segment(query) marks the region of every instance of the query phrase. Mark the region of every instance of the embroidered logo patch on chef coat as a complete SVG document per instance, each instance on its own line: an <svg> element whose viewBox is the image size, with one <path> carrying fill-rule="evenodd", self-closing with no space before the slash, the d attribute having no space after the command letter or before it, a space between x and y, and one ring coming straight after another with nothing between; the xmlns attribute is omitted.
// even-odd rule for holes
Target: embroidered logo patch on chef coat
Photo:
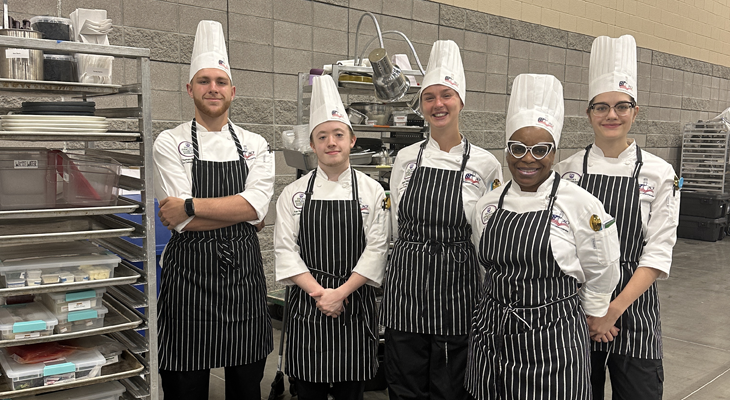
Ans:
<svg viewBox="0 0 730 400"><path fill-rule="evenodd" d="M551 216L551 225L563 231L568 232L570 228L570 223L563 212L559 209L553 208L553 212Z"/></svg>
<svg viewBox="0 0 730 400"><path fill-rule="evenodd" d="M639 193L645 195L652 197L655 197L655 186L654 182L650 182L647 178L644 178L642 182L640 183L639 188Z"/></svg>
<svg viewBox="0 0 730 400"><path fill-rule="evenodd" d="M480 183L481 183L481 179L476 173L469 171L465 171L464 178L464 183L474 185L472 186L479 187Z"/></svg>
<svg viewBox="0 0 730 400"><path fill-rule="evenodd" d="M362 202L362 198L359 198L360 210L362 214L368 215L370 212L370 210L369 205L365 204Z"/></svg>
<svg viewBox="0 0 730 400"><path fill-rule="evenodd" d="M245 144L242 148L242 151L244 159L248 161L257 159L256 158L256 154L255 151L248 151L247 147Z"/></svg>
<svg viewBox="0 0 730 400"><path fill-rule="evenodd" d="M305 202L306 198L306 196L304 192L298 192L293 195L292 200L293 205L296 209L301 210Z"/></svg>
<svg viewBox="0 0 730 400"><path fill-rule="evenodd" d="M485 224L487 223L497 209L497 206L493 204L489 204L482 210L481 217L482 223Z"/></svg>
<svg viewBox="0 0 730 400"><path fill-rule="evenodd" d="M567 180L576 184L578 184L581 177L581 175L576 172L570 171L565 173L560 177L563 179Z"/></svg>
<svg viewBox="0 0 730 400"><path fill-rule="evenodd" d="M399 187L400 190L403 191L407 188L410 180L416 168L417 163L415 162L410 162L405 166L404 170L405 170L403 179L400 184Z"/></svg>
<svg viewBox="0 0 730 400"><path fill-rule="evenodd" d="M178 149L179 152L181 156L186 157L193 157L194 155L194 151L192 142L184 141L179 144Z"/></svg>

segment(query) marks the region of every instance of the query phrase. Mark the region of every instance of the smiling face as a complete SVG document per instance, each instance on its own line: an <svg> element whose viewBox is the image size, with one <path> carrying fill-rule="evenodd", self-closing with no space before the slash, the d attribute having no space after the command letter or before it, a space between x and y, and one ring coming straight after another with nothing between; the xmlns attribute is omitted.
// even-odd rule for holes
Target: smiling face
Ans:
<svg viewBox="0 0 730 400"><path fill-rule="evenodd" d="M187 87L188 94L194 101L197 110L202 114L210 118L217 118L225 114L230 107L232 99L235 97L235 86L233 86L227 74L222 70L215 68L204 68L197 72Z"/></svg>
<svg viewBox="0 0 730 400"><path fill-rule="evenodd" d="M555 156L555 151L554 146L544 158L539 160L535 159L529 150L522 158L515 158L510 152L506 152L506 160L514 182L518 184L523 192L535 192L540 185L549 177ZM510 141L517 141L529 147L541 143L555 143L549 132L544 129L532 126L528 126L519 129L512 134Z"/></svg>
<svg viewBox="0 0 730 400"><path fill-rule="evenodd" d="M446 86L437 84L428 87L424 89L421 95L421 110L425 119L429 124L432 130L454 130L458 131L458 124L459 114L463 106L461 99L456 91Z"/></svg>
<svg viewBox="0 0 730 400"><path fill-rule="evenodd" d="M351 148L355 145L356 138L351 132L349 127L344 123L336 121L327 121L316 126L311 135L310 145L317 155L319 164L328 174L333 173L340 173L346 169L349 165L349 157Z"/></svg>
<svg viewBox="0 0 730 400"><path fill-rule="evenodd" d="M618 103L634 101L628 94L620 92L606 92L596 96L591 103L593 105L601 103L611 106L607 114L599 117L595 115L589 107L586 112L595 134L597 143L617 141L625 142L629 131L639 111L639 107L637 106L629 110L628 114L624 116L618 115L613 107Z"/></svg>

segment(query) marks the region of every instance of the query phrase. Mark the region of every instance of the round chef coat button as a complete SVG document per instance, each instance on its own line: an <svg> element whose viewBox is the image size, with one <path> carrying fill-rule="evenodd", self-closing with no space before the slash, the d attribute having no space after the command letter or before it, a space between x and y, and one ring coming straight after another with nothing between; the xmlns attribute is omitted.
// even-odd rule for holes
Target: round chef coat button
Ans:
<svg viewBox="0 0 730 400"><path fill-rule="evenodd" d="M589 163L588 165L589 167L593 167L595 165L593 163Z"/></svg>
<svg viewBox="0 0 730 400"><path fill-rule="evenodd" d="M350 185L347 183L343 183L342 186L343 188L347 189Z"/></svg>
<svg viewBox="0 0 730 400"><path fill-rule="evenodd" d="M629 161L625 161L624 163L625 165L629 165L632 163Z"/></svg>
<svg viewBox="0 0 730 400"><path fill-rule="evenodd" d="M317 184L317 187L321 187L322 186L321 182L320 184Z"/></svg>
<svg viewBox="0 0 730 400"><path fill-rule="evenodd" d="M457 157L456 160L456 162L461 162L462 161L461 157Z"/></svg>

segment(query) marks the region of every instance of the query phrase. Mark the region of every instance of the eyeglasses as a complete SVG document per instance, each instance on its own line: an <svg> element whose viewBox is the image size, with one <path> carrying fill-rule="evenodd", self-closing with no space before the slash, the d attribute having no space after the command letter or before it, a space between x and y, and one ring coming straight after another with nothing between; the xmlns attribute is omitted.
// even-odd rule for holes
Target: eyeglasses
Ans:
<svg viewBox="0 0 730 400"><path fill-rule="evenodd" d="M594 116L601 117L605 116L609 113L611 108L613 108L618 116L624 116L628 115L630 110L634 108L636 104L632 102L620 102L615 105L611 106L605 103L595 103L589 106L589 108Z"/></svg>
<svg viewBox="0 0 730 400"><path fill-rule="evenodd" d="M553 148L553 143L545 142L541 142L536 144L532 146L528 146L518 141L507 141L507 148L510 154L514 157L520 159L524 157L527 153L529 151L533 158L537 160L541 160L549 154Z"/></svg>

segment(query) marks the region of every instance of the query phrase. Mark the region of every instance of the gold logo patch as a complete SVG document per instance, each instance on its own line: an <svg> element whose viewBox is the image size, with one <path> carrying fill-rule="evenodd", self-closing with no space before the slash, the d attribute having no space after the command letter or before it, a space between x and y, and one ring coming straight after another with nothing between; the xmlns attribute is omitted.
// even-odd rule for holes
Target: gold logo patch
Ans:
<svg viewBox="0 0 730 400"><path fill-rule="evenodd" d="M590 218L589 222L590 226L593 230L597 232L601 230L602 228L602 223L601 219L597 215L593 214Z"/></svg>

